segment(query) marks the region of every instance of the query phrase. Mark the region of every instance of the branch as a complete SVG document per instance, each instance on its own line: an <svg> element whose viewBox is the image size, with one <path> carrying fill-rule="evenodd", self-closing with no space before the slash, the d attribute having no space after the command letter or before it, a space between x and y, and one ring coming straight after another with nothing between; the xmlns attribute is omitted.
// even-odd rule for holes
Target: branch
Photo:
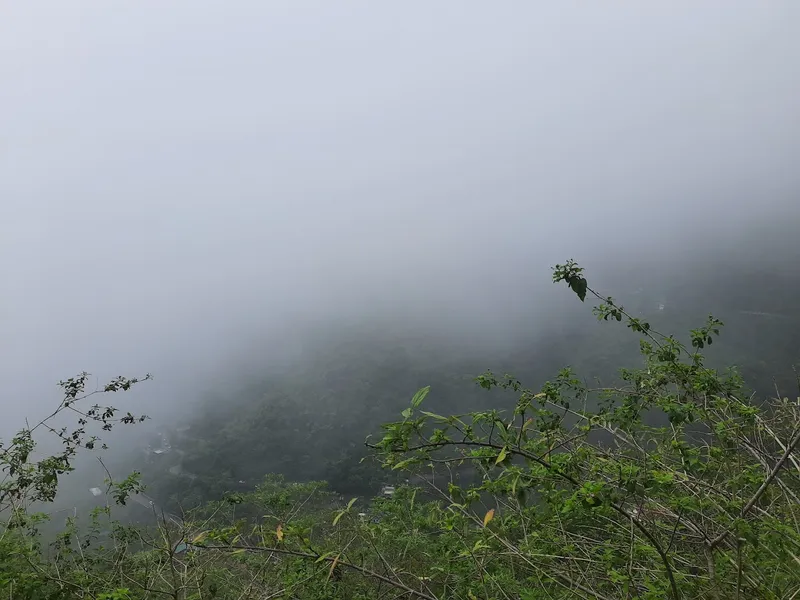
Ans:
<svg viewBox="0 0 800 600"><path fill-rule="evenodd" d="M435 597L416 590L399 581L391 579L380 574L349 562L344 561L335 557L321 557L315 554L280 548L263 547L242 545L230 546L218 546L196 545L200 548L222 550L245 550L261 552L273 552L278 554L282 554L317 560L323 560L331 563L336 562L336 564L356 571L364 575L386 583L404 591L404 592L425 600L439 600Z"/></svg>
<svg viewBox="0 0 800 600"><path fill-rule="evenodd" d="M632 514L616 503L610 502L609 506L632 523L646 538L659 555L665 568L669 580L673 599L677 600L681 597L668 556L658 541L648 529ZM575 486L580 488L580 482L571 476L555 468L552 464L540 457L518 448L506 447L507 452L521 456L533 461ZM422 444L408 448L405 452L411 452L419 449L436 448L450 445L455 446L471 446L486 447L501 450L503 447L491 443L474 441L447 441L442 442ZM366 444L371 448L377 448L377 446ZM795 444L800 440L799 436Z"/></svg>
<svg viewBox="0 0 800 600"><path fill-rule="evenodd" d="M775 478L794 450L800 442L800 431L799 429L794 438L788 446L774 468L769 474L750 500L743 508L740 517L744 517L753 507L764 493L768 487ZM712 550L728 537L732 530L728 529L712 540L709 545Z"/></svg>

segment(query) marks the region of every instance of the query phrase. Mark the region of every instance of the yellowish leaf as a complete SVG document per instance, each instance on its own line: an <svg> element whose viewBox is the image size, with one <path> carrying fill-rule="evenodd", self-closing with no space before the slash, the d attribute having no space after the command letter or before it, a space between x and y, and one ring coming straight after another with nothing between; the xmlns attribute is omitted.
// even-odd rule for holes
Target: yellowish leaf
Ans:
<svg viewBox="0 0 800 600"><path fill-rule="evenodd" d="M329 580L333 574L334 570L338 563L340 556L341 555L337 555L332 562L331 565L328 575L327 579Z"/></svg>
<svg viewBox="0 0 800 600"><path fill-rule="evenodd" d="M192 543L197 543L204 539L208 532L209 531L203 531L199 533L192 539Z"/></svg>
<svg viewBox="0 0 800 600"><path fill-rule="evenodd" d="M284 537L284 534L281 523L280 525L279 523L276 529L276 535L278 542L282 541Z"/></svg>
<svg viewBox="0 0 800 600"><path fill-rule="evenodd" d="M492 519L493 519L495 511L495 509L490 509L486 514L484 517L483 521L483 525L485 528Z"/></svg>

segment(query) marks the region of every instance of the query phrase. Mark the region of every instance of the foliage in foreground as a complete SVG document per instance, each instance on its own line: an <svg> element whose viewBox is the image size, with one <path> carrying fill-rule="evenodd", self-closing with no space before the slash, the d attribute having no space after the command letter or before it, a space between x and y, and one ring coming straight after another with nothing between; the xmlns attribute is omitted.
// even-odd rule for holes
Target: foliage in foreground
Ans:
<svg viewBox="0 0 800 600"><path fill-rule="evenodd" d="M634 598L800 598L800 464L796 451L800 438L800 403L783 398L761 403L743 394L742 382L735 372L720 373L705 366L703 351L719 334L722 323L712 317L685 342L661 333L590 288L580 268L572 261L554 268L554 281L566 283L580 298L595 297L601 303L593 310L600 320L623 323L641 338L642 368L621 370L622 386L611 388L591 387L566 369L538 390L528 389L512 376L480 375L476 383L487 390L504 390L514 398L510 408L443 416L431 411L436 395L423 387L397 421L384 425L382 437L367 444L386 469L406 473L410 483L392 496L367 502L341 499L320 483L289 483L270 475L253 492L234 494L181 516L154 512L155 527L142 528L115 527L107 539L85 538L68 529L46 558L27 529L36 520L25 512L21 498L39 494L50 465L27 467L19 436L1 456L16 493L1 498L12 516L0 537L0 590L15 598L193 599L220 598L374 598L473 599Z"/></svg>

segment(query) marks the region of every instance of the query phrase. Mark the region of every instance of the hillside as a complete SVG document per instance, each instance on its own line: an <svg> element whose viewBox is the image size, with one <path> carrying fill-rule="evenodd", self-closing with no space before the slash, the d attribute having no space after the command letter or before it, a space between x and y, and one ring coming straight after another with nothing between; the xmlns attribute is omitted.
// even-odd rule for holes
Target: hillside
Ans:
<svg viewBox="0 0 800 600"><path fill-rule="evenodd" d="M360 494L374 493L389 475L367 460L364 439L403 410L410 390L430 385L432 410L445 414L504 407L502 397L488 395L474 384L475 376L489 368L497 374L510 373L536 388L568 364L583 380L609 385L618 381L619 367L638 367L641 363L636 335L624 328L595 320L578 302L578 312L564 323L563 318L535 337L521 335L504 346L482 350L419 330L404 332L393 326L368 325L329 328L324 335L312 332L297 345L305 349L288 365L276 369L265 363L264 374L206 398L177 425L163 428L177 450L146 465L135 463L144 473L153 494L165 502L193 506L232 490L250 489L265 473L279 473L294 481L327 480L337 492ZM784 252L781 259L768 264L730 260L686 268L651 272L638 283L621 285L620 302L636 316L646 317L657 331L687 332L679 338L688 343L688 331L702 324L710 311L725 323L720 339L706 350L709 364L718 368L737 367L749 389L765 398L779 390L790 397L798 391L794 366L800 364L800 309L796 299L800 290L797 275L782 268L791 257ZM618 276L604 278L610 285L626 280Z"/></svg>

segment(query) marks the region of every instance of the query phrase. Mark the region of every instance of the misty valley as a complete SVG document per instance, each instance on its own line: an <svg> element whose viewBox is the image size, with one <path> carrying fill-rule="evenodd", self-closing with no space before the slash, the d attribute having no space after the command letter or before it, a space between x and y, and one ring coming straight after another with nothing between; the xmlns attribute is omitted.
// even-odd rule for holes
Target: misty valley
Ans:
<svg viewBox="0 0 800 600"><path fill-rule="evenodd" d="M800 46L798 1L540 2L337 2L314 0L169 0L36 2L20 0L0 3L0 232L0 600L800 600Z"/></svg>

